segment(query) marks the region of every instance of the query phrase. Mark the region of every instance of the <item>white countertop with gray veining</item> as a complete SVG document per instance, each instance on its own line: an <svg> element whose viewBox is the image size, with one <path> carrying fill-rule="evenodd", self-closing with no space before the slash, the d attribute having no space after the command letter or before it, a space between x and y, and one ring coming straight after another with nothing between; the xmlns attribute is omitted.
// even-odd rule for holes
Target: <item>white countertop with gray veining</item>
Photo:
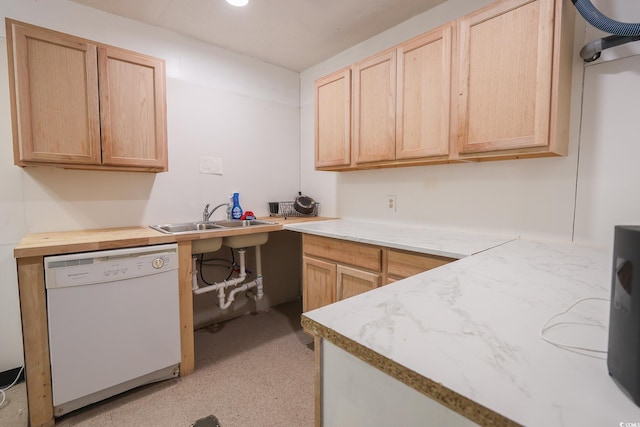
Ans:
<svg viewBox="0 0 640 427"><path fill-rule="evenodd" d="M513 236L495 236L425 227L371 222L344 219L285 225L284 229L322 236L342 239L428 254L459 259L491 248L517 238Z"/></svg>
<svg viewBox="0 0 640 427"><path fill-rule="evenodd" d="M493 411L525 426L614 426L640 422L640 409L622 392L608 375L605 354L580 350L571 351L548 343L540 337L541 326L551 317L562 312L582 298L600 298L581 301L565 314L554 319L544 336L554 341L595 350L607 350L611 250L585 247L569 244L514 240L435 269L307 313L308 318ZM359 231L352 224L343 231Z"/></svg>

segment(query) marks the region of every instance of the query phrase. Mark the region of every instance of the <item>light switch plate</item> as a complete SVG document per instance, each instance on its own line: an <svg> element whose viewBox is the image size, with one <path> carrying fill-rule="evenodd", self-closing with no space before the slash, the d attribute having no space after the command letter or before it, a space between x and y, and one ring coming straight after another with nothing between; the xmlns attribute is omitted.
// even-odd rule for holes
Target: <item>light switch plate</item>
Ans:
<svg viewBox="0 0 640 427"><path fill-rule="evenodd" d="M201 157L200 160L199 172L202 174L206 174L223 175L223 159L219 157Z"/></svg>

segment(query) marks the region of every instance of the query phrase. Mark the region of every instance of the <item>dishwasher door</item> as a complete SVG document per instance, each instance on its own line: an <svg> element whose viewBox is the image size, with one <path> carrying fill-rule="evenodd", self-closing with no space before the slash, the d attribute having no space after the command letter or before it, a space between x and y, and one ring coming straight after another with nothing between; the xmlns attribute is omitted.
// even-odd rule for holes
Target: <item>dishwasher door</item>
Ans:
<svg viewBox="0 0 640 427"><path fill-rule="evenodd" d="M54 415L58 416L141 385L177 376L181 356L178 284L178 267L177 244L154 246L49 257L45 257L45 279L47 294L49 337Z"/></svg>

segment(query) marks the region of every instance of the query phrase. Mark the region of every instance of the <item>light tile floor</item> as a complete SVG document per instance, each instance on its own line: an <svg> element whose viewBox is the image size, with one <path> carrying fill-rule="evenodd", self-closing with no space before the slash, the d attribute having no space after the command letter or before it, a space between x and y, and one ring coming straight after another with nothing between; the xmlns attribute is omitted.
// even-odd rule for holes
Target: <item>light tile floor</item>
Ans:
<svg viewBox="0 0 640 427"><path fill-rule="evenodd" d="M56 426L106 427L147 426L188 427L196 421L209 415L216 415L222 427L262 427L266 426L291 427L314 426L314 359L311 338L301 331L300 320L301 307L300 300L273 307L268 311L245 316L195 332L196 369L192 375L145 386L69 414L56 420ZM0 427L27 427L26 396L24 382L8 391L8 401L0 410Z"/></svg>

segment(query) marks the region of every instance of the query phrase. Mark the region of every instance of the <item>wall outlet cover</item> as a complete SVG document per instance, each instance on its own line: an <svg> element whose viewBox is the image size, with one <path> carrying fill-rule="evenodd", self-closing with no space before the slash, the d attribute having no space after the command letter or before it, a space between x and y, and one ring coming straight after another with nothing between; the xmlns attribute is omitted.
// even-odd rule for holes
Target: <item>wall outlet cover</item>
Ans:
<svg viewBox="0 0 640 427"><path fill-rule="evenodd" d="M386 202L387 212L390 213L395 213L396 211L396 195L387 195L386 198Z"/></svg>

